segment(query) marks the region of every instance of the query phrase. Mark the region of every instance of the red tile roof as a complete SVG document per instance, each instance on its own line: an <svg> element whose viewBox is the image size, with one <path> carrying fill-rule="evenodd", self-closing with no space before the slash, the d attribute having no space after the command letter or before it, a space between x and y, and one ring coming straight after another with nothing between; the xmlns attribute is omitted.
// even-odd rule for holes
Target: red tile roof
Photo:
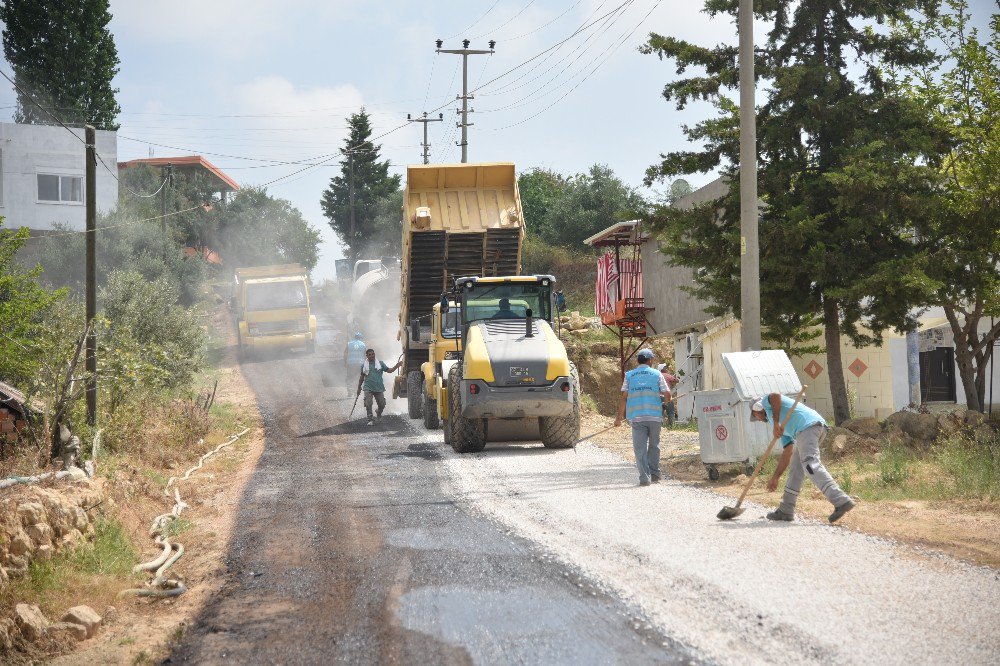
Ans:
<svg viewBox="0 0 1000 666"><path fill-rule="evenodd" d="M191 166L203 168L218 180L222 185L221 189L235 191L241 189L237 183L217 167L200 155L190 156L143 158L118 163L119 170L140 165L147 165L157 167L161 167L171 164L177 167Z"/></svg>

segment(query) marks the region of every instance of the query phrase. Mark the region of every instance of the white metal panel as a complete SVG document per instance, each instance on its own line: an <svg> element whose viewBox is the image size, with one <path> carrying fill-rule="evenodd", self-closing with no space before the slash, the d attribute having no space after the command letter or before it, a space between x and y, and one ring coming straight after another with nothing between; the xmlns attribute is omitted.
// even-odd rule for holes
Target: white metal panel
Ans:
<svg viewBox="0 0 1000 666"><path fill-rule="evenodd" d="M694 396L695 410L699 428L700 457L705 464L739 462L747 459L748 455L744 440L741 434L740 412L739 407L741 403L733 389L722 389L718 390L697 392Z"/></svg>
<svg viewBox="0 0 1000 666"><path fill-rule="evenodd" d="M801 390L802 385L789 358L783 350L764 350L760 351L722 353L722 361L730 376L737 393L742 400L752 400L771 393L778 393L788 395L795 395Z"/></svg>

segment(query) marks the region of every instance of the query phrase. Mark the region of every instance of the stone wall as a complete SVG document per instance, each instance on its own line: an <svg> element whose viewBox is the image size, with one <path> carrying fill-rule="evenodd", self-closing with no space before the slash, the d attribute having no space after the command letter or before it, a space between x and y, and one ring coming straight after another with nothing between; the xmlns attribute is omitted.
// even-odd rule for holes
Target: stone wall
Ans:
<svg viewBox="0 0 1000 666"><path fill-rule="evenodd" d="M72 546L92 533L96 511L89 511L102 502L104 497L100 483L89 479L83 479L71 482L58 482L51 487L19 486L0 491L0 587L7 584L9 578L24 575L33 559L50 559L56 551Z"/></svg>

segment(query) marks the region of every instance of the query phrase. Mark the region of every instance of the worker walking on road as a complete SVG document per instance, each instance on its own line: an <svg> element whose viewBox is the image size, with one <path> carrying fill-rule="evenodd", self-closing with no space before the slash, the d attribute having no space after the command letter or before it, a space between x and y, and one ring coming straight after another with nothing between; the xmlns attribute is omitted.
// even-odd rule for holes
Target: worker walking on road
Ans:
<svg viewBox="0 0 1000 666"><path fill-rule="evenodd" d="M670 400L670 391L663 376L656 368L652 367L653 353L651 349L642 349L637 354L638 366L626 373L621 389L621 395L615 426L619 426L623 420L628 420L632 428L632 437L637 466L639 473L639 486L645 486L659 482L661 477L659 440L663 414L663 400Z"/></svg>
<svg viewBox="0 0 1000 666"><path fill-rule="evenodd" d="M384 396L385 386L383 377L384 373L391 373L397 370L401 365L401 360L391 367L387 366L384 362L377 360L374 349L367 349L365 353L365 360L362 364L357 391L358 396L363 389L365 393L364 402L368 418L367 426L371 426L380 420L386 404ZM377 412L373 417L373 400L377 405Z"/></svg>
<svg viewBox="0 0 1000 666"><path fill-rule="evenodd" d="M755 402L751 409L750 421L769 422L773 424L773 437L781 437L783 449L775 471L766 484L769 491L775 491L785 470L791 465L781 502L777 509L767 514L768 519L778 521L793 521L794 510L805 474L833 505L835 509L828 519L832 524L856 506L855 502L842 490L820 461L820 445L830 428L818 412L800 403L796 407L784 428L781 424L794 404L794 399L777 393L773 393Z"/></svg>

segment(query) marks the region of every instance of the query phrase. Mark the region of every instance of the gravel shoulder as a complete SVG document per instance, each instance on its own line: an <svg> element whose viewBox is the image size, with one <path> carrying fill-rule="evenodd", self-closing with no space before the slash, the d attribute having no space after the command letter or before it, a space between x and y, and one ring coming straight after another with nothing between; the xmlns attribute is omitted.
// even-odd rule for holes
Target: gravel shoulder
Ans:
<svg viewBox="0 0 1000 666"><path fill-rule="evenodd" d="M443 453L458 498L545 548L593 582L641 608L659 630L692 647L709 660L730 663L908 663L994 664L1000 649L1000 572L931 553L918 558L911 546L808 519L776 525L764 519L765 508L753 502L737 521L719 522L714 515L732 499L673 479L639 489L632 462L588 442L574 452L548 451L535 446L493 445L481 454L462 456Z"/></svg>
<svg viewBox="0 0 1000 666"><path fill-rule="evenodd" d="M914 547L910 555L919 556L926 551L934 551L975 564L1000 568L1000 511L996 502L907 500L903 501L862 501L840 524L873 535L887 537ZM662 466L666 475L693 486L713 491L734 498L739 496L748 478L736 466L722 467L719 481L710 481L700 458L697 432L682 430L662 430L661 435ZM624 426L588 440L593 444L613 452L629 462L633 459L630 430ZM823 521L830 513L830 505L815 487L806 482L802 490L797 508L799 514ZM748 494L748 498L768 506L777 506L783 486L770 493L759 480ZM591 412L584 415L583 431L588 433L602 430L613 423L613 419Z"/></svg>

